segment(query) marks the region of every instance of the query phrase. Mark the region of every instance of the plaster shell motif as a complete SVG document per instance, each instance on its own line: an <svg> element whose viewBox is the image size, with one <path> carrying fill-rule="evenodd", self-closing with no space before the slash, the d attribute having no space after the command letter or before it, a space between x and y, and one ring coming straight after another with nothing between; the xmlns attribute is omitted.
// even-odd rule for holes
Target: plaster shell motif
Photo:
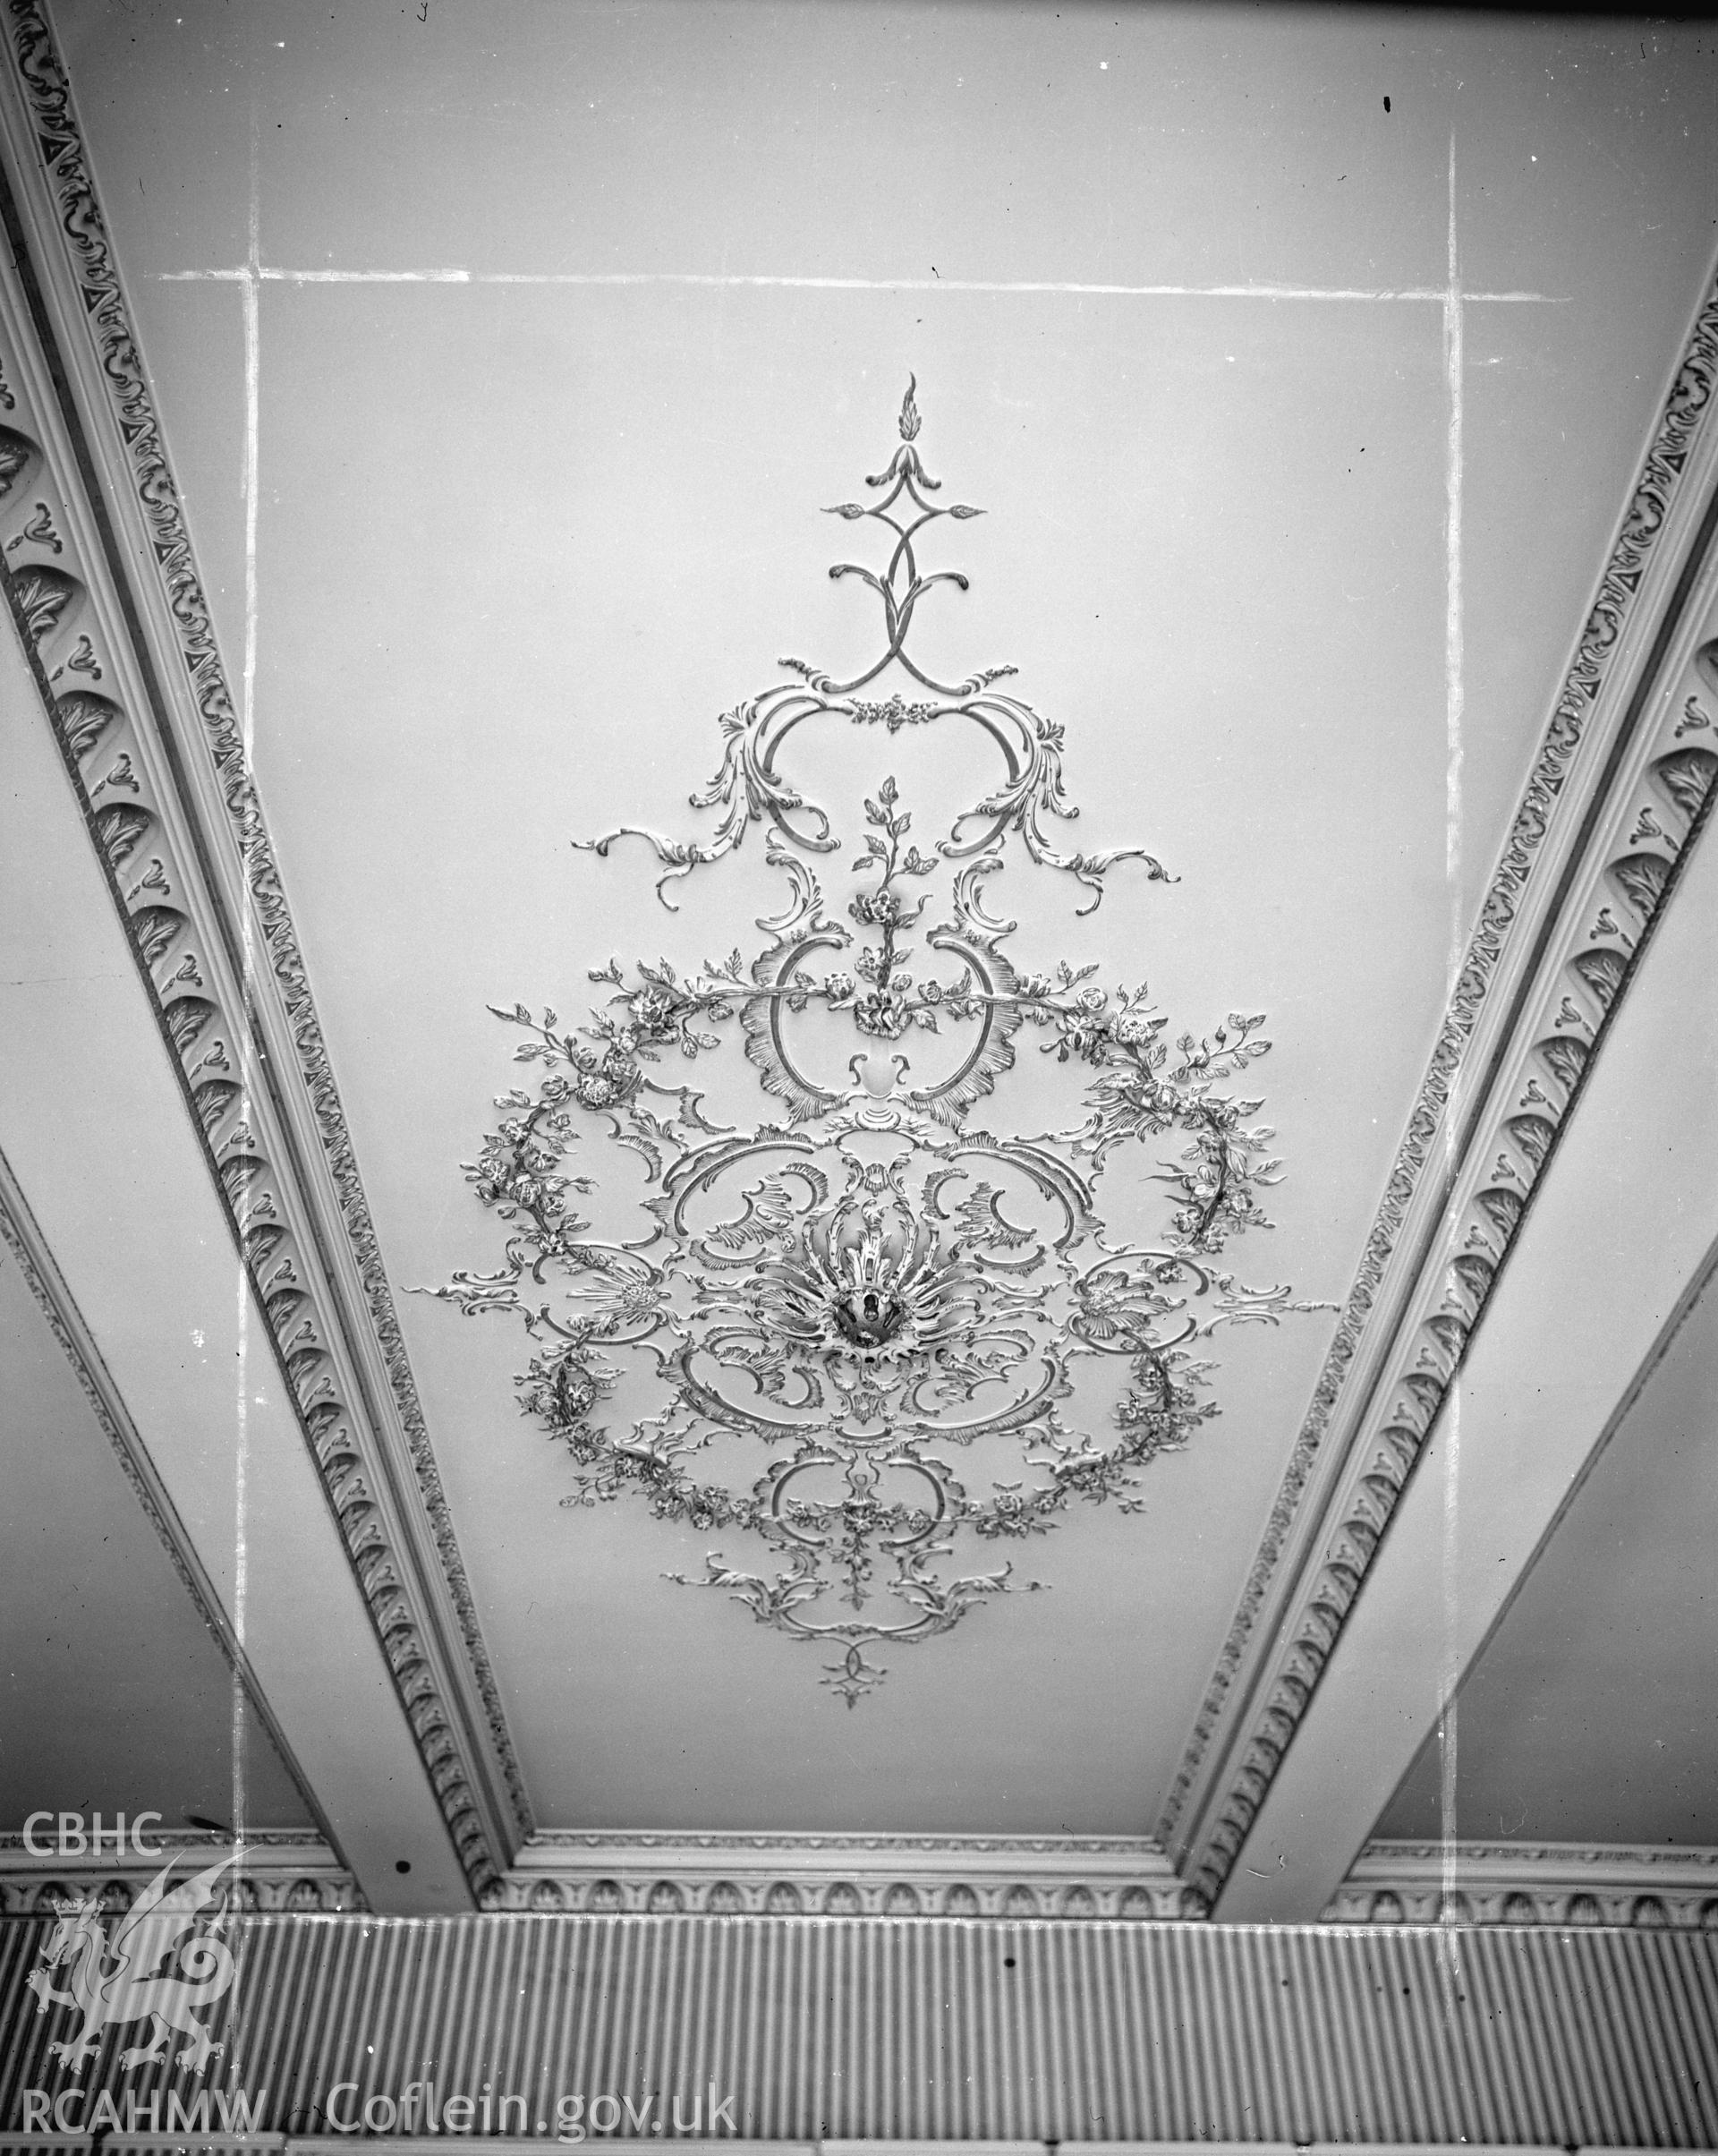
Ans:
<svg viewBox="0 0 1718 2156"><path fill-rule="evenodd" d="M999 1554L1050 1530L1076 1499L1137 1509L1141 1471L1214 1413L1203 1346L1220 1326L1301 1309L1285 1288L1246 1288L1220 1264L1228 1239L1265 1223L1259 1194L1277 1175L1258 1102L1231 1090L1266 1051L1259 1016L1233 1012L1204 1037L1171 1037L1145 991L1100 987L1095 966L1062 962L1053 976L1018 971L990 889L1017 855L1078 882L1092 913L1118 861L1169 879L1144 850L1067 851L1054 827L1077 816L1061 780L1061 729L999 686L1011 668L944 683L922 669L906 648L916 606L958 571L921 569L918 551L932 525L982 514L965 503L940 506L915 443L921 422L910 384L889 464L865 482L876 499L829 512L886 534L886 566L835 565L879 598L887 643L874 665L844 681L795 659L780 662L792 677L722 717L722 767L692 805L717 813L715 831L695 842L623 830L582 846L642 837L662 864L658 896L738 849L755 823L787 895L762 950L694 968L612 960L589 976L606 998L582 1029L520 1005L495 1013L522 1031L516 1058L543 1070L536 1088L510 1090L467 1178L506 1231L502 1263L433 1291L468 1315L503 1311L523 1322L537 1350L518 1382L521 1405L565 1445L578 1470L573 1504L642 1498L657 1516L724 1536L693 1584L722 1589L774 1629L835 1653L822 1677L851 1707L887 1674L872 1654L945 1633L985 1598L1023 1587ZM854 728L968 728L1003 775L927 848L892 771L864 794L853 899L832 899L815 870L842 848L831 818L787 774L790 737L829 720ZM1070 1126L1026 1138L974 1128L967 1119L1013 1066L1023 1034L1085 1085ZM781 1117L743 1130L708 1121L701 1095L659 1066L715 1052L731 1024ZM643 1160L649 1191L637 1235L605 1241L576 1211L592 1124ZM1150 1240L1116 1233L1099 1210L1106 1175L1139 1144L1171 1149L1145 1171L1167 1196ZM1125 1365L1125 1385L1102 1434L1073 1425L1076 1366L1104 1358ZM654 1366L659 1405L620 1431L600 1420L631 1356ZM761 1471L726 1479L709 1461L719 1438L755 1440ZM1012 1447L1007 1473L967 1467L982 1440ZM891 667L923 696L863 695ZM727 1554L742 1536L762 1547L752 1570ZM851 1025L846 1048L829 1055L829 1018Z"/></svg>

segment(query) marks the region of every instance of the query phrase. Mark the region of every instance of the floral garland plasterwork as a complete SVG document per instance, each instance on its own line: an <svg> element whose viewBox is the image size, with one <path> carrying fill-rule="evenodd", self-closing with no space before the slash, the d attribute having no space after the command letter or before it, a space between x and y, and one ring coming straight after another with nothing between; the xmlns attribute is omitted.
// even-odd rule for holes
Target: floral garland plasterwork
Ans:
<svg viewBox="0 0 1718 2156"><path fill-rule="evenodd" d="M1076 815L1062 784L1061 729L1001 687L1008 667L948 683L924 672L906 646L914 611L931 590L965 576L919 566L928 532L981 512L935 501L910 384L892 458L867 484L878 499L829 512L887 533L885 566L835 565L878 597L886 639L880 657L849 679L787 659L790 677L722 716L722 766L692 804L717 814L714 832L694 842L626 829L583 844L604 855L620 837L642 837L659 859L659 894L737 850L755 823L787 893L762 949L679 972L667 962L609 963L589 975L606 997L582 1027L521 1004L495 1012L524 1034L515 1055L545 1073L535 1089L512 1089L467 1178L505 1229L502 1263L433 1291L468 1316L502 1312L523 1323L536 1351L518 1382L521 1404L571 1455L577 1505L638 1497L659 1518L763 1545L761 1570L712 1550L694 1584L724 1589L774 1630L834 1652L822 1679L851 1706L883 1680L874 1652L944 1634L982 1600L1019 1589L1008 1562L949 1574L957 1547L999 1554L1048 1532L1077 1500L1137 1509L1141 1473L1215 1412L1201 1350L1220 1327L1314 1307L1242 1285L1220 1264L1229 1240L1266 1223L1260 1197L1278 1172L1256 1101L1231 1090L1265 1051L1261 1016L1232 1012L1206 1036L1172 1035L1144 988L1105 990L1093 963L1031 975L1016 968L990 890L1012 858L1076 880L1092 913L1118 862L1169 880L1144 849L1066 850L1053 827ZM1005 771L925 850L893 772L863 797L855 897L834 905L814 869L841 849L833 820L787 773L788 738L809 723L972 729ZM1028 1138L970 1124L1028 1036L1084 1084L1080 1121ZM734 1026L780 1119L742 1130L707 1121L699 1093L659 1074L664 1058L696 1061ZM579 1169L591 1121L643 1160L649 1190L637 1235L605 1240L577 1211L595 1180ZM1101 1180L1140 1145L1179 1146L1152 1170L1168 1192L1162 1221L1147 1241L1116 1237L1099 1211ZM1074 1421L1077 1366L1107 1358L1125 1365L1125 1386L1101 1436ZM617 1431L601 1419L631 1358L650 1366L657 1404ZM971 1489L957 1462L985 1439L1008 1442L1013 1472ZM717 1438L738 1436L761 1448L761 1472L726 1479L703 1464ZM910 677L914 700L862 694L891 667ZM850 1025L846 1049L814 1044L807 1017Z"/></svg>

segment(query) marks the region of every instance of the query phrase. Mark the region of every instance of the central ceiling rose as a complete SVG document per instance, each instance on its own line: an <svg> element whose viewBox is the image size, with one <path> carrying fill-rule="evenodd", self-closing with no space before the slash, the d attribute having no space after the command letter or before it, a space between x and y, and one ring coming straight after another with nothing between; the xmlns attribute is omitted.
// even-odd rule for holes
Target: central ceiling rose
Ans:
<svg viewBox="0 0 1718 2156"><path fill-rule="evenodd" d="M925 1223L901 1207L891 1227L879 1206L846 1203L809 1225L794 1257L775 1266L760 1303L784 1339L816 1346L867 1364L918 1354L957 1337L960 1329L958 1283L972 1274L957 1248L945 1252Z"/></svg>
<svg viewBox="0 0 1718 2156"><path fill-rule="evenodd" d="M693 804L719 815L702 843L642 836L664 865L658 891L736 851L754 822L787 891L761 951L694 969L612 960L589 977L609 993L583 1028L520 1006L496 1013L526 1033L515 1057L544 1068L536 1090L512 1090L467 1179L506 1228L502 1264L434 1291L468 1314L511 1312L538 1342L519 1397L575 1462L575 1504L638 1498L659 1517L755 1543L754 1570L712 1552L696 1584L725 1589L773 1629L834 1652L822 1678L852 1706L885 1676L876 1651L946 1633L982 1598L1015 1588L1008 1563L960 1571L957 1556L1048 1532L1077 1500L1136 1510L1142 1470L1216 1411L1197 1345L1222 1325L1317 1307L1239 1285L1218 1263L1228 1239L1264 1222L1257 1194L1275 1175L1256 1102L1228 1090L1266 1050L1260 1016L1231 1014L1207 1035L1174 1040L1144 988L1103 990L1093 964L1024 976L1002 948L1016 925L987 908L985 889L1016 841L1033 864L1076 878L1094 909L1118 860L1167 881L1161 864L1135 848L1093 855L1056 850L1044 821L1072 819L1059 770L1060 729L998 687L1007 667L946 684L923 672L905 648L919 600L958 572L921 573L915 549L927 526L981 512L932 503L911 383L888 468L866 482L879 499L829 512L890 534L881 569L838 563L880 598L886 648L865 673L840 682L797 660L780 662L793 677L723 716L723 766ZM863 797L858 894L832 910L811 864L840 849L829 819L785 774L789 736L812 720L869 728L963 727L1005 773L924 853L893 774ZM1012 1066L1022 1028L1082 1087L1067 1128L1027 1138L972 1129L968 1114ZM715 1052L731 1020L780 1117L741 1130L708 1121L698 1091L663 1076L663 1059ZM605 1241L574 1207L594 1185L571 1164L592 1127L642 1157L649 1182L636 1236ZM1097 1206L1104 1175L1141 1144L1172 1149L1145 1169L1166 1199L1149 1241L1114 1234ZM1076 1366L1107 1358L1121 1377L1100 1432L1071 1427ZM618 1430L600 1419L636 1359L657 1391L653 1410ZM756 1446L757 1472L723 1480L706 1461L719 1437ZM829 1018L852 1027L846 1071L826 1068ZM877 702L860 694L891 668L916 686ZM977 1471L981 1439L1012 1460L1006 1474Z"/></svg>

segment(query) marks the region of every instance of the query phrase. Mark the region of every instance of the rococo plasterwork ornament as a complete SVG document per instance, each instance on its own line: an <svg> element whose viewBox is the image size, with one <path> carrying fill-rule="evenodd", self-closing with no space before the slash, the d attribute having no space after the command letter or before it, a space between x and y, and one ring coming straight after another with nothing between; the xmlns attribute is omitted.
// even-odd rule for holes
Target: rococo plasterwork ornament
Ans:
<svg viewBox="0 0 1718 2156"><path fill-rule="evenodd" d="M957 1547L992 1553L1049 1530L1076 1499L1138 1510L1142 1470L1216 1412L1200 1347L1220 1326L1314 1307L1239 1284L1219 1263L1229 1238L1266 1223L1258 1194L1276 1175L1257 1102L1229 1090L1266 1051L1260 1016L1231 1014L1207 1036L1174 1038L1144 989L1105 991L1091 964L1025 975L1004 949L1016 926L986 902L1010 847L1084 886L1090 914L1119 860L1167 882L1162 865L1141 850L1060 852L1045 823L1076 816L1062 788L1059 728L998 687L1010 667L946 684L923 671L905 648L918 602L957 571L921 572L917 548L931 525L981 512L933 502L910 384L891 462L866 482L877 498L829 512L889 533L883 571L838 563L881 601L887 645L873 665L848 681L783 660L792 677L723 716L722 768L692 805L719 812L715 831L695 844L627 831L578 843L603 856L622 835L645 838L664 866L658 891L736 851L756 822L787 893L763 950L681 974L667 963L609 964L589 976L608 995L583 1028L520 1006L495 1013L525 1033L515 1056L545 1070L535 1090L511 1090L467 1180L506 1227L505 1262L434 1291L466 1313L512 1312L537 1343L519 1397L577 1463L576 1504L639 1496L658 1517L761 1546L753 1571L717 1551L693 1584L724 1589L774 1629L834 1651L823 1679L852 1706L886 1675L871 1653L946 1633L982 1598L1016 1589L1008 1563L956 1571ZM966 724L1005 774L925 852L896 777L884 775L865 799L856 896L832 903L811 865L840 850L830 819L785 775L789 737L814 720L885 730ZM1070 1128L1026 1138L975 1129L967 1119L1013 1063L1021 1031L1086 1085ZM781 1118L741 1130L707 1121L700 1094L663 1073L664 1059L711 1054L732 1021ZM574 1207L595 1186L574 1166L592 1122L643 1158L649 1192L635 1238L602 1240ZM1174 1150L1145 1172L1165 1189L1162 1220L1148 1243L1113 1234L1097 1206L1102 1182L1139 1144ZM1115 1358L1123 1378L1101 1435L1070 1423L1076 1365ZM601 1420L628 1356L646 1358L659 1385L658 1410L621 1432ZM757 1473L727 1479L708 1463L727 1438L755 1448ZM851 1025L846 1069L827 1068L829 1017ZM915 686L880 702L863 694L892 667ZM994 1452L1006 1444L1007 1473L960 1468Z"/></svg>

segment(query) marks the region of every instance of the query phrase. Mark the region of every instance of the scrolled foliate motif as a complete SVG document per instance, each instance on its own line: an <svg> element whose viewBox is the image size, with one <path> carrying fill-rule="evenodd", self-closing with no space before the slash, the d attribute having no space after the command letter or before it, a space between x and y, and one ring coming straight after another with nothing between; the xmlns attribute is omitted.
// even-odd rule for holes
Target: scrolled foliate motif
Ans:
<svg viewBox="0 0 1718 2156"><path fill-rule="evenodd" d="M824 1678L851 1706L885 1675L869 1651L947 1632L980 1599L1016 1588L1008 1562L948 1567L961 1547L990 1554L1048 1531L1076 1499L1138 1509L1142 1470L1215 1413L1201 1346L1220 1325L1298 1310L1286 1289L1246 1289L1220 1264L1229 1238L1265 1223L1259 1195L1277 1173L1256 1101L1232 1090L1267 1048L1254 1014L1174 1039L1144 988L1105 990L1090 963L1024 974L1003 948L1016 927L985 905L1014 841L1035 865L1074 876L1099 904L1109 869L1126 859L1168 876L1143 850L1064 851L1047 827L1077 815L1062 788L1060 729L995 687L1008 668L946 684L921 669L905 646L918 601L957 572L922 572L916 545L932 523L981 513L934 503L910 386L894 458L867 483L881 499L832 512L893 534L884 571L838 563L880 597L887 643L875 664L847 681L785 660L794 677L725 715L722 768L693 805L718 812L715 831L695 843L641 832L665 867L658 891L736 850L756 822L787 894L762 949L679 972L667 962L609 963L589 976L607 995L582 1027L519 1005L496 1013L523 1031L516 1058L542 1068L535 1088L510 1091L468 1179L507 1231L502 1265L434 1291L466 1313L511 1312L536 1343L519 1397L577 1463L577 1504L638 1496L659 1517L762 1547L756 1571L713 1553L694 1584L724 1588L766 1624L836 1652ZM827 720L887 730L971 724L1004 775L935 840L923 838L893 773L863 797L855 895L832 901L812 865L840 850L833 820L787 776L783 753L796 729ZM1028 1138L972 1129L967 1117L1010 1068L1023 1034L1084 1086L1069 1127ZM783 1117L743 1131L708 1121L698 1094L662 1068L716 1052L731 1025ZM638 1235L605 1240L577 1209L595 1186L577 1167L592 1125L642 1157L649 1184ZM1140 1143L1171 1151L1146 1172L1166 1189L1164 1214L1146 1240L1107 1229L1097 1198L1117 1160ZM1101 1430L1076 1427L1072 1402L1083 1362L1118 1371ZM619 1431L604 1421L641 1359L658 1387L652 1410ZM889 667L904 669L925 698L860 696ZM724 1476L736 1440L753 1453L757 1470ZM830 1019L852 1028L830 1067Z"/></svg>

